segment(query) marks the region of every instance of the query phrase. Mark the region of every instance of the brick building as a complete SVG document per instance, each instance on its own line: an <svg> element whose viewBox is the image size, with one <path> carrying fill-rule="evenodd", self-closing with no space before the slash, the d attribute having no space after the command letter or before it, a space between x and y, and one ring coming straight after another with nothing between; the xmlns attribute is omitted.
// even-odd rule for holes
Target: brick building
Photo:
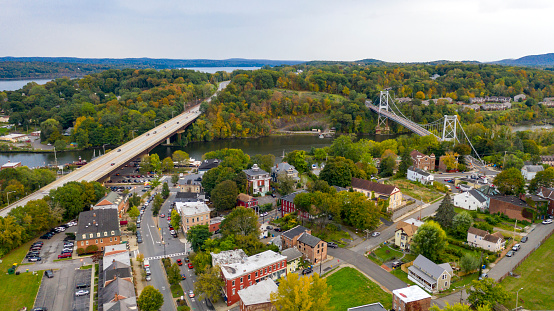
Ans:
<svg viewBox="0 0 554 311"><path fill-rule="evenodd" d="M399 311L425 311L429 310L431 301L431 296L424 290L420 287L416 285L394 290L392 293L393 297L392 306L393 304L392 310Z"/></svg>
<svg viewBox="0 0 554 311"><path fill-rule="evenodd" d="M489 211L491 215L499 213L503 214L507 216L511 219L525 220L531 222L533 214L525 209L532 209L526 202L515 196L498 195L496 196L491 196L489 204Z"/></svg>
<svg viewBox="0 0 554 311"><path fill-rule="evenodd" d="M221 276L224 282L223 293L228 307L234 304L240 300L238 292L250 286L265 280L271 279L275 281L287 275L287 266L286 257L274 252L270 250L248 257L247 258L243 250L222 251L218 254L211 253L213 266L219 266L221 270Z"/></svg>
<svg viewBox="0 0 554 311"><path fill-rule="evenodd" d="M199 225L210 225L210 210L206 203L202 202L176 202L175 205L176 210L180 213L183 230L186 233L192 226Z"/></svg>
<svg viewBox="0 0 554 311"><path fill-rule="evenodd" d="M297 226L284 232L281 236L283 250L294 247L298 249L303 254L303 258L310 261L312 263L318 263L325 260L327 257L327 243L316 237L311 235L311 230L301 226Z"/></svg>
<svg viewBox="0 0 554 311"><path fill-rule="evenodd" d="M271 293L278 291L278 288L274 281L270 279L267 279L246 288L238 291L238 294L240 298L239 305L240 311L272 311L276 310L274 305L271 303L271 299L270 297Z"/></svg>
<svg viewBox="0 0 554 311"><path fill-rule="evenodd" d="M98 245L98 250L103 251L105 246L113 245L121 243L121 234L119 226L118 211L115 209L102 209L98 210L92 210L80 213L76 235L76 247L84 249L90 245Z"/></svg>
<svg viewBox="0 0 554 311"><path fill-rule="evenodd" d="M419 168L419 169L428 171L435 170L435 165L436 159L434 154L428 155L426 155L416 150L413 150L410 154L412 159L413 165L415 168Z"/></svg>
<svg viewBox="0 0 554 311"><path fill-rule="evenodd" d="M92 208L93 210L106 209L112 208L117 210L120 218L127 210L129 206L127 197L125 197L115 192L111 192L97 202Z"/></svg>
<svg viewBox="0 0 554 311"><path fill-rule="evenodd" d="M554 189L550 188L542 187L540 187L538 193L537 191L537 196L544 198L548 200L548 205L547 210L548 214L553 215L554 215Z"/></svg>
<svg viewBox="0 0 554 311"><path fill-rule="evenodd" d="M304 190L300 190L287 195L281 198L281 217L282 217L286 214L297 212L299 216L305 219L309 219L310 215L308 212L297 211L294 202L294 198L300 193L305 193L308 191Z"/></svg>
<svg viewBox="0 0 554 311"><path fill-rule="evenodd" d="M237 206L242 206L247 208L251 208L257 210L258 204L258 199L244 193L240 193L237 197Z"/></svg>

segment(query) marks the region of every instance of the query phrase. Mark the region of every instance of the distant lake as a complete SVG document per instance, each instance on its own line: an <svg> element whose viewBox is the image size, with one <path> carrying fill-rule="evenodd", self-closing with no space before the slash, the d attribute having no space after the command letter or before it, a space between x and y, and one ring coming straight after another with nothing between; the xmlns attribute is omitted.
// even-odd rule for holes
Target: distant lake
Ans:
<svg viewBox="0 0 554 311"><path fill-rule="evenodd" d="M30 82L35 82L40 85L45 84L53 79L25 79L23 80L18 80L0 81L0 91L14 91L20 89ZM188 69L202 72L211 73L215 73L218 71L222 71L231 72L235 70L256 70L262 67L188 67L183 69Z"/></svg>

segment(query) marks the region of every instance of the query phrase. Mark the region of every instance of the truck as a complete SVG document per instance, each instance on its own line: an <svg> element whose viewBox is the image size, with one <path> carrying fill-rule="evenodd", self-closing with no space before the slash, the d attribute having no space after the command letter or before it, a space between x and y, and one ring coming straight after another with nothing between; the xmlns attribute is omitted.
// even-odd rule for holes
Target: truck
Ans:
<svg viewBox="0 0 554 311"><path fill-rule="evenodd" d="M144 260L143 262L144 268L149 268L149 260Z"/></svg>

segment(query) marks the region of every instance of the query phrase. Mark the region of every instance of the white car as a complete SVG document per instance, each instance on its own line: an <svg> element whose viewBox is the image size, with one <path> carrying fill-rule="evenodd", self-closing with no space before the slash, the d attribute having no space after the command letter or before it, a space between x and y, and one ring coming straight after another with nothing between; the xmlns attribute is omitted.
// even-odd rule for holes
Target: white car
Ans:
<svg viewBox="0 0 554 311"><path fill-rule="evenodd" d="M547 219L545 220L541 223L547 225L545 224L550 224L554 221L551 219Z"/></svg>
<svg viewBox="0 0 554 311"><path fill-rule="evenodd" d="M376 237L380 235L380 232L374 232L370 235L373 237Z"/></svg>
<svg viewBox="0 0 554 311"><path fill-rule="evenodd" d="M89 290L80 290L76 292L75 295L78 296L84 296L89 294Z"/></svg>

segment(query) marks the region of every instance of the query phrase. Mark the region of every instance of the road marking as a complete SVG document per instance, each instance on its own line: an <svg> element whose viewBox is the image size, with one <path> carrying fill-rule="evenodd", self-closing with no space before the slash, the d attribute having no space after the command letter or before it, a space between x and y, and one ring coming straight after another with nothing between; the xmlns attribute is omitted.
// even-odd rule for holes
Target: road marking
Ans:
<svg viewBox="0 0 554 311"><path fill-rule="evenodd" d="M184 252L180 253L177 253L164 255L156 256L145 258L143 259L146 260L154 260L158 259L174 257L179 256L186 256L186 253Z"/></svg>

